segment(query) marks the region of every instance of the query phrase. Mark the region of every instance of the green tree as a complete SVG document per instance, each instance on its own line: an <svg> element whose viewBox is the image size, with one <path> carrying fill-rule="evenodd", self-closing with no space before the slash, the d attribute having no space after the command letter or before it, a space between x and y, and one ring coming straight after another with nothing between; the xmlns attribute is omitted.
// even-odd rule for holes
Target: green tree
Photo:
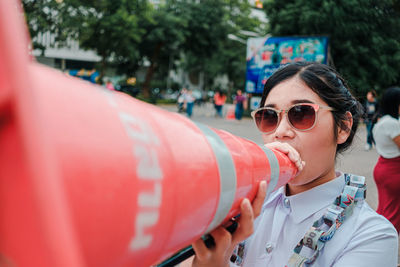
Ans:
<svg viewBox="0 0 400 267"><path fill-rule="evenodd" d="M228 39L228 33L238 34L240 30L253 31L261 26L258 19L250 17L250 6L247 1L235 0L205 0L201 1L183 0L169 0L154 12L154 22L144 26L146 33L143 38L140 47L141 55L150 62L142 88L142 92L146 96L150 94L151 81L157 71L159 77L168 75L168 70L179 67L190 73L204 72L207 85L211 84L214 78L219 75L226 74L237 84L244 84L246 46ZM178 61L178 65L171 64Z"/></svg>
<svg viewBox="0 0 400 267"><path fill-rule="evenodd" d="M30 27L32 37L44 30L52 32L60 42L68 37L78 40L83 48L96 51L101 57L101 78L109 65L116 66L118 71L130 76L141 66L147 66L146 78L142 85L142 91L145 97L150 96L151 82L155 77L165 81L169 70L179 67L191 73L201 72L205 74L207 84L212 84L214 78L219 75L227 74L235 86L243 86L245 73L245 57L246 49L245 45L228 39L228 34L234 34L240 37L240 30L255 31L260 31L260 21L250 16L250 6L247 1L237 0L204 0L200 1L186 0L167 0L164 5L154 8L145 0L42 0L23 0L25 10Z"/></svg>
<svg viewBox="0 0 400 267"><path fill-rule="evenodd" d="M219 51L211 62L215 62L215 64L219 66L220 70L217 72L227 74L232 88L230 89L243 89L245 85L246 61L246 44L229 39L224 39L220 46ZM234 35L245 41L249 37L242 32L251 32L256 35L260 36L264 36L266 32L266 25L257 18L251 15L252 8L248 1L230 0L228 2L227 14L227 18L230 22L231 28L229 33ZM213 68L206 68L211 70Z"/></svg>
<svg viewBox="0 0 400 267"><path fill-rule="evenodd" d="M336 68L341 73L348 79L354 91L359 97L363 97L369 89L374 88L379 91L394 84L400 84L400 37L399 32L400 24L399 1L387 0L325 0L321 1L313 0L292 0L282 1L268 0L263 4L269 20L272 34L276 36L299 35L329 35L331 55Z"/></svg>
<svg viewBox="0 0 400 267"><path fill-rule="evenodd" d="M69 25L67 13L66 5L60 0L55 1L53 0L22 0L22 3L31 38L32 38L32 44L34 49L40 49L43 53L46 47L37 38L39 34L50 33L54 36L54 45L62 45L72 33L68 25Z"/></svg>
<svg viewBox="0 0 400 267"><path fill-rule="evenodd" d="M141 25L147 23L152 20L152 9L147 0L45 0L23 0L23 5L27 19L30 32L32 38L36 37L39 33L43 33L47 31L52 33L56 40L58 45L62 46L68 37L78 40L82 48L95 51L101 57L100 78L100 82L109 63L120 64L126 63L127 58L130 62L138 62L140 55L138 47L145 32ZM44 50L44 47L38 42L34 42L34 47ZM136 70L131 67L126 72ZM138 66L132 63L128 66Z"/></svg>
<svg viewBox="0 0 400 267"><path fill-rule="evenodd" d="M225 11L225 1L221 0L217 0L213 1L209 0L202 1L182 0L167 0L154 14L156 23L147 25L146 30L146 34L143 39L140 50L143 57L150 62L142 88L142 93L147 97L150 93L151 82L154 75L155 71L163 72L167 75L167 70L176 66L170 64L178 58L179 66L186 71L192 73L197 73L207 69L206 65L210 66L209 61L215 54L219 52L219 45L222 39L226 39L228 32L228 28Z"/></svg>
<svg viewBox="0 0 400 267"><path fill-rule="evenodd" d="M229 39L227 35L232 34L243 38L247 38L241 35L240 31L244 30L249 31L263 32L263 28L261 22L256 18L251 17L251 7L248 1L232 0L220 0L210 1L205 0L200 3L191 2L187 3L189 16L188 33L184 47L186 57L184 66L186 70L198 72L201 71L205 74L206 82L206 86L210 86L214 78L219 75L227 74L234 86L244 86L246 62L246 45ZM264 34L260 32L260 37Z"/></svg>
<svg viewBox="0 0 400 267"><path fill-rule="evenodd" d="M175 56L179 56L178 52L185 40L185 35L187 24L187 17L179 0L168 0L165 5L161 6L154 11L153 16L153 20L142 24L142 27L146 32L143 37L139 46L142 63L147 60L150 64L146 71L145 80L142 86L142 93L144 97L149 97L150 95L151 82L157 70L162 71L166 77L168 74L169 67L173 62Z"/></svg>
<svg viewBox="0 0 400 267"><path fill-rule="evenodd" d="M74 5L76 17L79 27L77 36L82 47L96 51L101 58L100 81L103 76L108 63L112 61L117 63L122 62L127 58L132 61L137 61L140 54L138 48L145 31L140 25L152 20L152 9L146 0L102 0L90 1L80 1Z"/></svg>

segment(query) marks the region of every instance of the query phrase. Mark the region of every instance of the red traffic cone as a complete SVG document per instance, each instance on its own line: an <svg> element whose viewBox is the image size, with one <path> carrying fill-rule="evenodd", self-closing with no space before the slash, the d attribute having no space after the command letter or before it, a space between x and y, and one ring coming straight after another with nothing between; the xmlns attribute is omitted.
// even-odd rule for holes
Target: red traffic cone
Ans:
<svg viewBox="0 0 400 267"><path fill-rule="evenodd" d="M32 62L28 56L22 18L12 1L0 1L0 83L4 90L0 90L0 218L0 239L1 263L18 266L75 266L131 266L146 267L165 259L238 213L240 201L245 197L253 200L260 180L267 180L269 192L285 184L296 172L296 168L286 156L224 131L212 129L181 116L134 99L128 95L93 85Z"/></svg>

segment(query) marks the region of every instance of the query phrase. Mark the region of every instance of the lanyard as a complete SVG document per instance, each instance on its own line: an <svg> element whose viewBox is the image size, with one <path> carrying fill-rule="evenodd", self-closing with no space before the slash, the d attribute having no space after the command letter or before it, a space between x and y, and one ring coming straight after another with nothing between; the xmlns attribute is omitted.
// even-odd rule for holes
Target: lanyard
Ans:
<svg viewBox="0 0 400 267"><path fill-rule="evenodd" d="M352 215L354 207L358 201L364 200L366 195L366 190L365 177L348 174L344 174L346 184L342 192L328 208L322 217L315 221L294 249L294 252L285 267L302 267L309 266L314 263L321 251L324 247L326 242L332 239L337 229L343 224L346 219ZM313 252L311 256L303 256L301 253L304 247L310 248Z"/></svg>

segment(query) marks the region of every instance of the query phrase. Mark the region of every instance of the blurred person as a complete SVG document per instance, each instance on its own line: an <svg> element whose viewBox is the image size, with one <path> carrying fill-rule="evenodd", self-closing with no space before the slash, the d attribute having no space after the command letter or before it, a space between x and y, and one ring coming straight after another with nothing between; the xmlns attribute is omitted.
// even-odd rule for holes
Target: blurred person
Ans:
<svg viewBox="0 0 400 267"><path fill-rule="evenodd" d="M193 95L193 91L189 89L185 95L184 99L185 103L187 116L190 118L192 117L194 103L195 101L195 97Z"/></svg>
<svg viewBox="0 0 400 267"><path fill-rule="evenodd" d="M186 86L185 88L184 86L178 95L177 101L178 107L178 112L180 113L185 111L186 110L185 101L186 96L187 92Z"/></svg>
<svg viewBox="0 0 400 267"><path fill-rule="evenodd" d="M400 107L400 87L393 87L386 90L382 98L380 108L382 115L383 115L373 128L373 132L375 139L377 152L380 156L374 170L374 177L378 191L378 205L377 212L387 218L394 225L398 232L400 231L400 144L400 123L399 119Z"/></svg>
<svg viewBox="0 0 400 267"><path fill-rule="evenodd" d="M373 136L372 129L374 125L376 122L377 113L378 109L378 103L376 99L377 94L375 90L370 90L367 94L367 99L364 106L365 112L365 117L364 121L366 125L367 135L367 142L365 145L365 150L370 150L375 142Z"/></svg>
<svg viewBox="0 0 400 267"><path fill-rule="evenodd" d="M243 95L241 90L237 90L237 93L234 100L235 108L235 117L237 120L241 120L243 115L243 111L247 108L247 100L245 96Z"/></svg>
<svg viewBox="0 0 400 267"><path fill-rule="evenodd" d="M217 117L217 116L222 118L223 116L223 107L225 103L227 98L226 94L224 94L224 92L220 90L219 90L215 93L214 98L214 105L216 112L215 116Z"/></svg>
<svg viewBox="0 0 400 267"><path fill-rule="evenodd" d="M345 81L333 68L319 63L307 62L296 62L288 65L276 71L266 82L259 109L252 112L255 123L261 132L266 147L276 149L286 154L297 167L298 174L284 186L269 195L268 199L264 200L267 190L265 181L260 182L257 195L251 204L245 197L240 204L240 217L236 220L237 228L232 234L223 227L219 227L210 233L215 242L215 246L208 248L201 239L194 242L195 255L191 264L196 267L257 266L288 267L307 266L324 267L361 266L365 267L388 266L397 266L398 240L397 232L389 221L371 209L364 200L366 187L364 178L356 175L343 173L335 170L336 156L351 145L358 126L359 120L363 113L362 106L351 94Z"/></svg>

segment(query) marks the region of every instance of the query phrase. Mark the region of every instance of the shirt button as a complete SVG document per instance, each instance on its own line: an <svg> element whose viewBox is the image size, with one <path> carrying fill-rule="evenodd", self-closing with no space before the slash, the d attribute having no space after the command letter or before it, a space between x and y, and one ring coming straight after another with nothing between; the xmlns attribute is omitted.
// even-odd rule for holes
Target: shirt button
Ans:
<svg viewBox="0 0 400 267"><path fill-rule="evenodd" d="M272 252L274 247L273 246L271 243L268 243L266 246L266 253L269 254Z"/></svg>
<svg viewBox="0 0 400 267"><path fill-rule="evenodd" d="M290 208L290 202L288 198L285 198L284 201L284 205L286 208Z"/></svg>

